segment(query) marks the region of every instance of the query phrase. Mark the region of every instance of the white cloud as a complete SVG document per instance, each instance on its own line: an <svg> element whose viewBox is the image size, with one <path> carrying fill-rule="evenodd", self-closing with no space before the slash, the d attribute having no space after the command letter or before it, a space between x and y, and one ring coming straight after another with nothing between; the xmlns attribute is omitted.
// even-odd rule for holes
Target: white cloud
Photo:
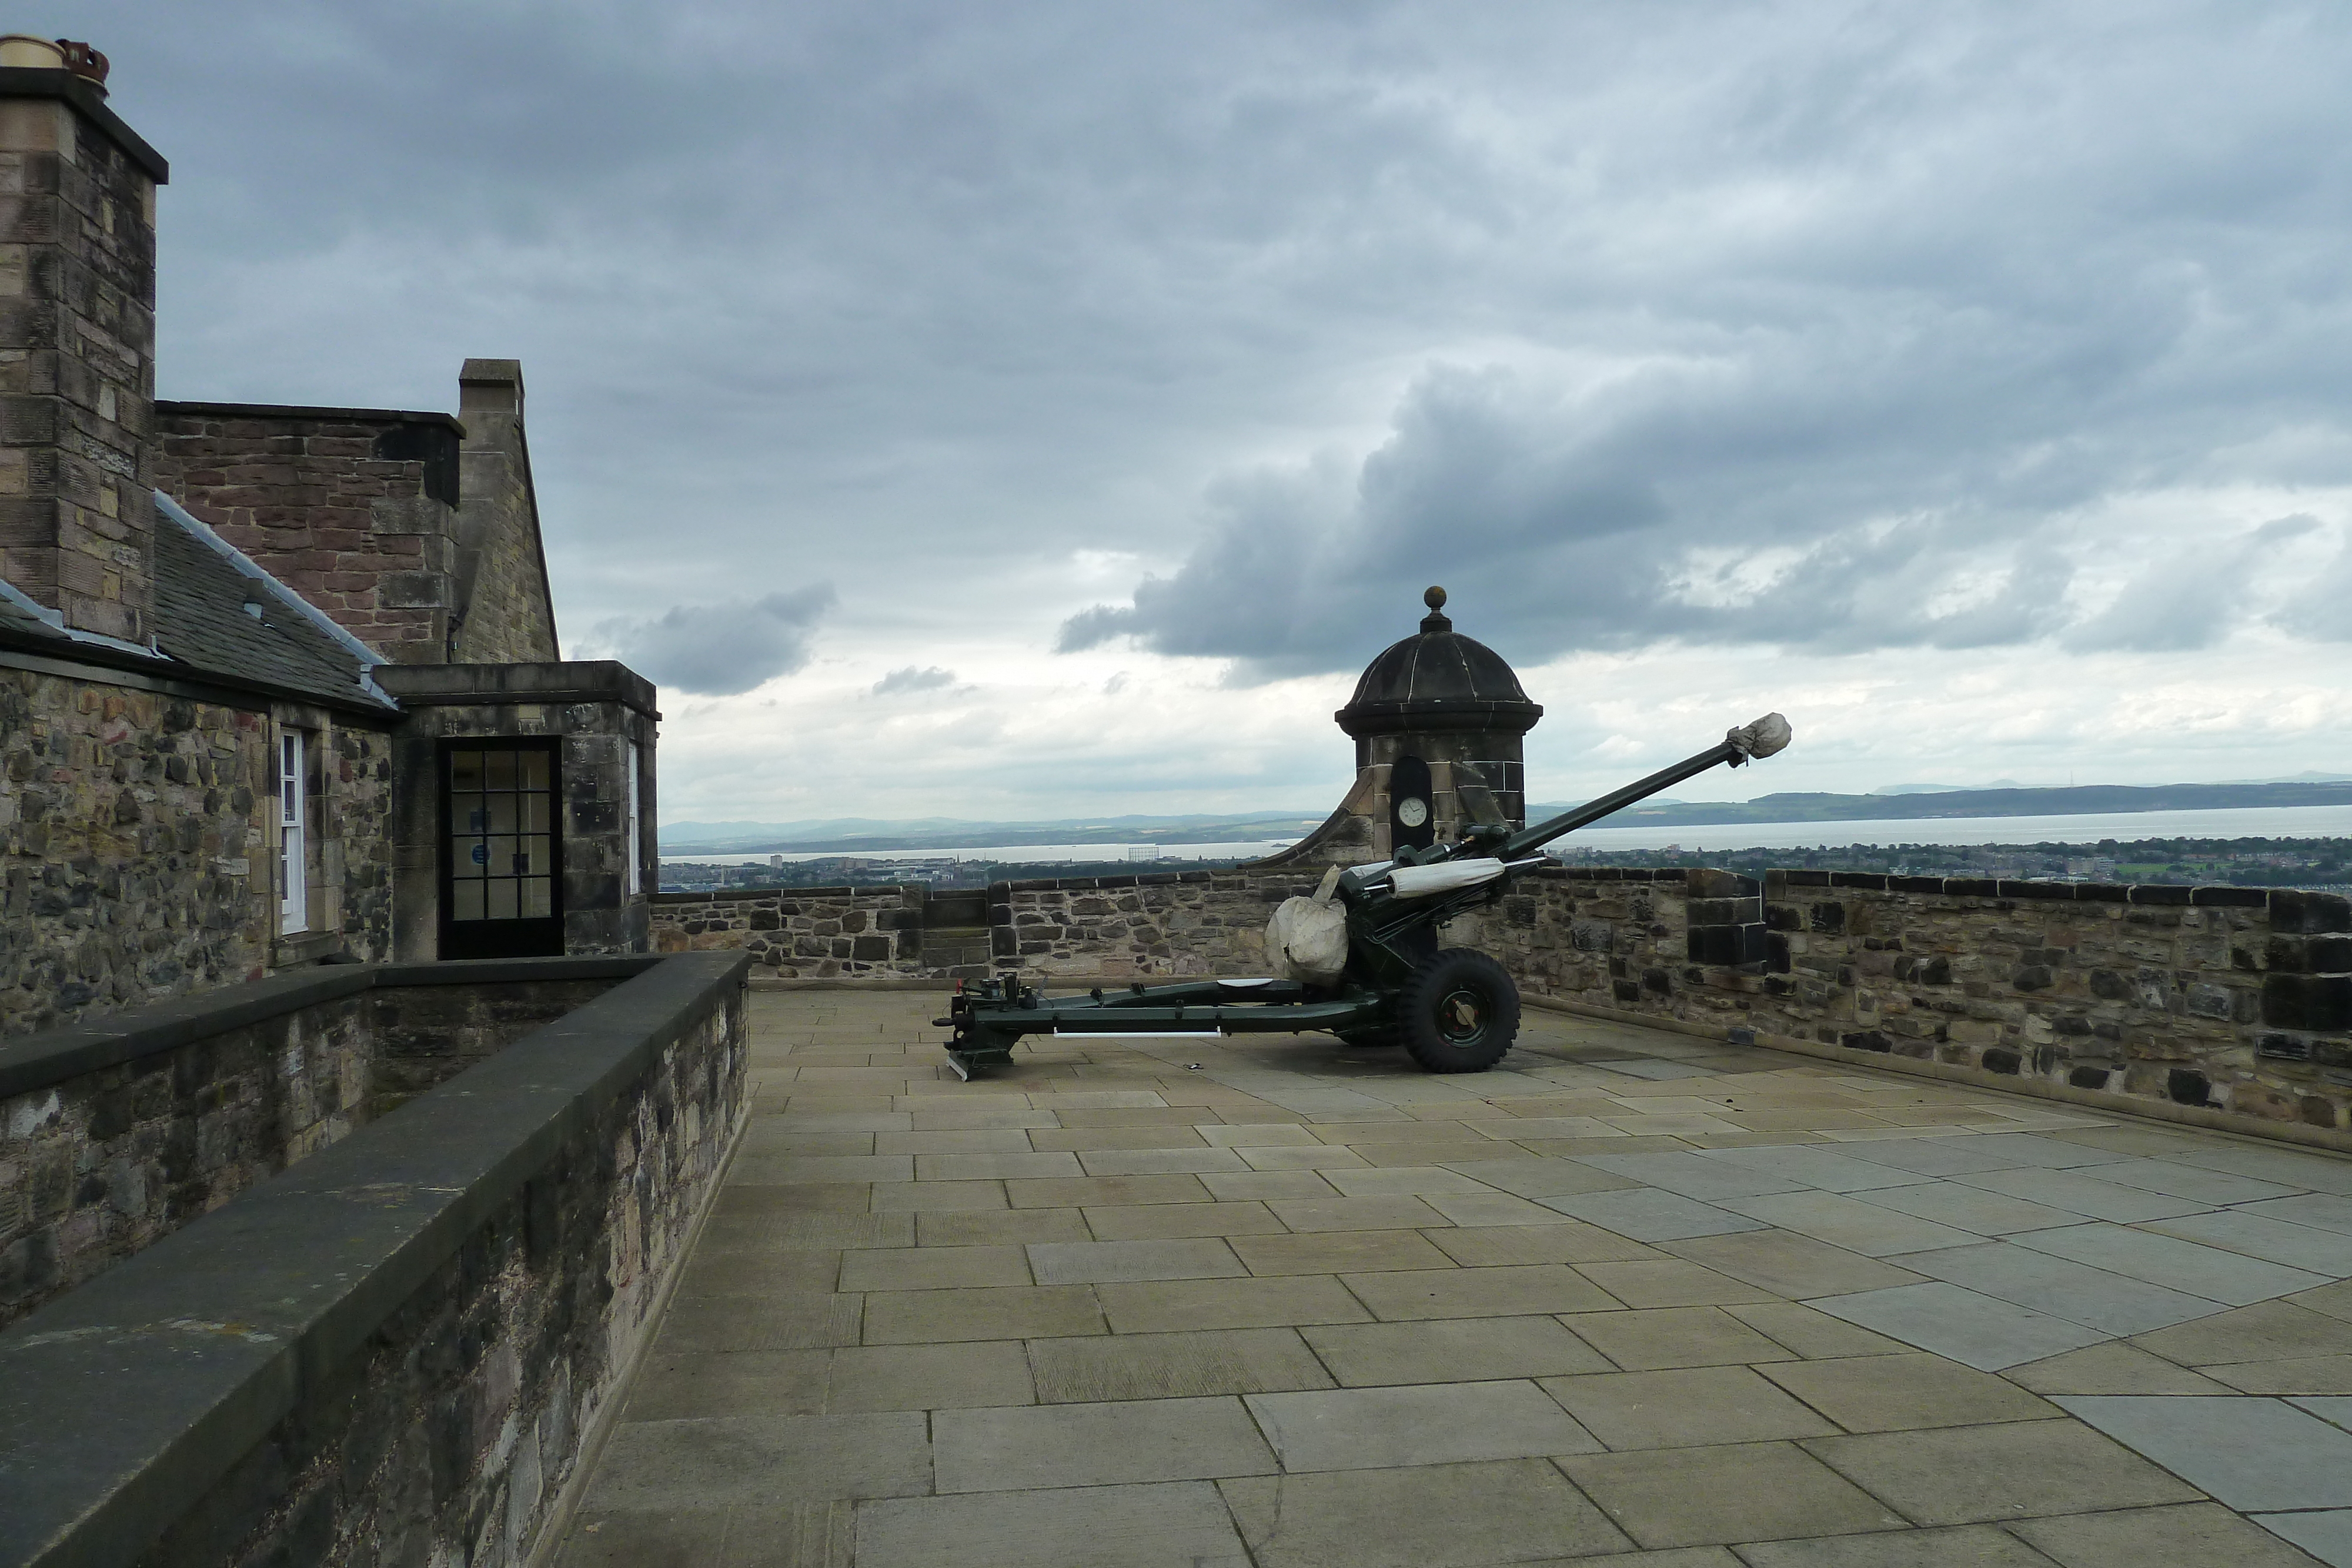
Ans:
<svg viewBox="0 0 2352 1568"><path fill-rule="evenodd" d="M465 355L520 355L559 612L697 700L675 706L664 740L664 808L708 817L831 816L852 795L914 814L1328 802L1349 770L1329 716L1364 660L1418 618L1420 589L1444 581L1459 624L1517 662L1549 714L1530 742L1546 797L1622 782L1608 736L1665 758L1769 706L1799 717L1799 747L1736 786L1864 789L1895 779L2242 777L2338 766L2352 595L2352 39L2326 9L2283 3L1873 7L1839 0L1480 8L1233 0L1146 9L1034 0L1002 5L496 1L409 11L218 3L137 8L111 37L113 107L173 160L163 204L159 383L164 396L439 408ZM79 36L104 27L79 0L32 0L24 26ZM877 686L935 669L965 682L877 705ZM2257 528L2300 513L2316 527L2264 541Z"/></svg>

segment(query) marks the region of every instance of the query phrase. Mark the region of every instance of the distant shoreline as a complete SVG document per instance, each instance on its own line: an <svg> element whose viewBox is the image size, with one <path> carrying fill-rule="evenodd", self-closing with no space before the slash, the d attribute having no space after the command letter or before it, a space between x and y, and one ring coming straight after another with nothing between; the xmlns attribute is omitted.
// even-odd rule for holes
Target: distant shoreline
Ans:
<svg viewBox="0 0 2352 1568"><path fill-rule="evenodd" d="M2101 818L2154 813L2352 808L2352 781L2257 785L2085 786L2074 788L1965 790L1889 796L1780 792L1745 802L1678 802L1636 805L1580 836L1622 831L1751 826L1785 830L1810 824L1995 821L2006 819ZM1303 837L1321 820L1259 813L1229 817L1129 818L1044 823L929 822L897 832L882 822L870 833L828 834L808 839L744 837L663 842L662 858L838 855L973 854L975 847L1194 845ZM1570 802L1530 805L1531 821L1569 810ZM2268 836L2296 836L2297 830L2284 829Z"/></svg>

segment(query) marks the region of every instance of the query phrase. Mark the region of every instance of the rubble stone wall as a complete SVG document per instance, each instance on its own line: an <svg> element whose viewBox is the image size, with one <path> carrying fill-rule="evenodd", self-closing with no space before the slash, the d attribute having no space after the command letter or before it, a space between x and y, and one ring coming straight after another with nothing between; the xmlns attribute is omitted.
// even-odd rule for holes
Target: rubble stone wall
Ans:
<svg viewBox="0 0 2352 1568"><path fill-rule="evenodd" d="M197 1001L128 1013L92 1026L24 1038L0 1050L0 1325L90 1278L609 988L619 976L370 988L367 970L350 967L225 990ZM85 1067L93 1041L111 1061Z"/></svg>
<svg viewBox="0 0 2352 1568"><path fill-rule="evenodd" d="M884 886L719 891L708 894L656 894L653 901L654 942L660 953L734 949L750 954L756 976L793 978L929 977L921 962L923 888Z"/></svg>
<svg viewBox="0 0 2352 1568"><path fill-rule="evenodd" d="M1181 976L1265 972L1264 929L1275 905L1294 894L1314 891L1321 867L1276 873L1210 872L1006 882L987 889L986 958L971 946L940 944L926 890L919 885L730 891L656 894L653 915L657 950L741 949L751 954L760 977L976 979L1013 972L1028 977Z"/></svg>
<svg viewBox="0 0 2352 1568"><path fill-rule="evenodd" d="M125 676L56 673L0 662L0 1040L251 978L332 954L371 962L389 956L392 937L391 737L383 729L328 710ZM309 933L279 935L270 730L280 721L310 732Z"/></svg>
<svg viewBox="0 0 2352 1568"><path fill-rule="evenodd" d="M268 725L264 713L26 669L0 667L0 1039L165 997L257 977L268 953L275 895L262 809L270 802Z"/></svg>
<svg viewBox="0 0 2352 1568"><path fill-rule="evenodd" d="M0 1543L14 1560L224 1563L517 1564L531 1560L563 1490L647 1336L746 1110L741 958L692 954L655 964L600 998L0 1332ZM153 1322L156 1301L171 1302L173 1321Z"/></svg>
<svg viewBox="0 0 2352 1568"><path fill-rule="evenodd" d="M1709 930L1734 924L1744 880L1714 871L1617 873L1565 870L1528 878L1462 938L1502 956L1528 990L1569 1002L1755 1038L1834 1046L2341 1132L2352 1128L2352 903L2338 895L2281 889L2051 883L1796 871L1769 873L1755 902L1769 930L1759 963L1706 963Z"/></svg>

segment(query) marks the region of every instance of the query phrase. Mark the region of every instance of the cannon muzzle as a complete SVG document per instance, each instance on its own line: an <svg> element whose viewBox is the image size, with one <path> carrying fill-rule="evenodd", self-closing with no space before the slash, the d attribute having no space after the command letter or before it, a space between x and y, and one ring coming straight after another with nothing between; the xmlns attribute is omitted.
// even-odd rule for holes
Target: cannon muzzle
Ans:
<svg viewBox="0 0 2352 1568"><path fill-rule="evenodd" d="M1560 836L1601 819L1722 763L1738 768L1751 759L1773 756L1789 746L1793 729L1783 716L1776 712L1728 731L1723 743L1616 791L1507 838L1498 847L1465 844L1462 853L1492 855L1506 862L1528 857Z"/></svg>

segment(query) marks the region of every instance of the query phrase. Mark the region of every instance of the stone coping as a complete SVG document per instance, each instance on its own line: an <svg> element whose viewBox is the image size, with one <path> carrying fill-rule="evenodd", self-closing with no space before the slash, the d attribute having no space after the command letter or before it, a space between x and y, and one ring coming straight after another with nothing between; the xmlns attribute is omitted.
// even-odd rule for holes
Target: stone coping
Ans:
<svg viewBox="0 0 2352 1568"><path fill-rule="evenodd" d="M0 1564L130 1563L200 1500L320 1382L346 1362L600 1111L640 1080L656 1058L741 987L750 960L739 953L698 952L636 964L633 978L150 1247L0 1333ZM396 967L517 978L524 962Z"/></svg>
<svg viewBox="0 0 2352 1568"><path fill-rule="evenodd" d="M35 67L0 67L0 99L45 98L65 101L103 131L132 162L138 164L159 186L169 183L169 162L107 104L105 89L69 69Z"/></svg>
<svg viewBox="0 0 2352 1568"><path fill-rule="evenodd" d="M900 895L925 888L925 883L872 884L854 886L734 888L683 892L660 892L649 894L649 901L657 905L680 905L713 902L736 902L763 899L791 899L835 898L861 895L885 896Z"/></svg>
<svg viewBox="0 0 2352 1568"><path fill-rule="evenodd" d="M654 956L467 960L424 963L327 964L253 982L194 994L0 1042L0 1100L24 1094L146 1056L171 1051L235 1030L375 988L431 986L511 984L542 980L629 979L663 961Z"/></svg>

